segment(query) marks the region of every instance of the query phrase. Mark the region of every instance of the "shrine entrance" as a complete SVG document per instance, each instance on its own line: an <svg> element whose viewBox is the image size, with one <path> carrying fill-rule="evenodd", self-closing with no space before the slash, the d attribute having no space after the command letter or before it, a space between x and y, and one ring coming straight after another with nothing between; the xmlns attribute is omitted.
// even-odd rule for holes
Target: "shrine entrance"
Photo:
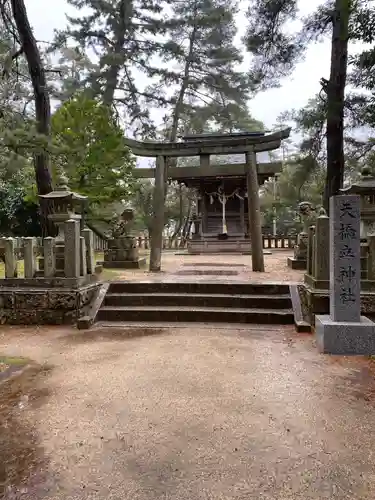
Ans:
<svg viewBox="0 0 375 500"><path fill-rule="evenodd" d="M161 255L162 233L164 226L164 202L168 180L183 183L195 192L195 212L192 217L193 233L188 244L189 254L230 252L251 253L253 271L264 271L259 194L259 187L264 181L280 172L282 168L281 162L259 162L258 155L280 148L282 140L289 136L290 128L270 134L259 132L246 132L231 134L205 134L181 137L181 142L173 143L142 143L142 149L136 141L128 142L134 153L140 156L157 156L156 169L136 169L137 178L155 178L154 203L154 220L150 260L150 271L157 271L161 269ZM169 157L197 157L197 165L168 167Z"/></svg>

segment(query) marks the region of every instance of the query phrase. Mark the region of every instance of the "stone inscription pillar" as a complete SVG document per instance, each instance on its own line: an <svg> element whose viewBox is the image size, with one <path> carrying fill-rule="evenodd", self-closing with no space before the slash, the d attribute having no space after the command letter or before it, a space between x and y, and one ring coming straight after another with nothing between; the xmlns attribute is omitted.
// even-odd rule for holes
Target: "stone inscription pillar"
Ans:
<svg viewBox="0 0 375 500"><path fill-rule="evenodd" d="M348 355L352 354L371 355L375 354L375 324L369 319L361 315L361 303L360 292L361 280L360 257L360 197L356 195L343 195L330 197L330 315L317 315L315 319L315 331L318 349L323 353Z"/></svg>
<svg viewBox="0 0 375 500"><path fill-rule="evenodd" d="M335 196L330 199L330 215L331 219L330 230L330 241L331 245L330 254L330 316L333 321L360 322L360 278L361 274L360 265L360 198L356 195L348 195L346 196Z"/></svg>

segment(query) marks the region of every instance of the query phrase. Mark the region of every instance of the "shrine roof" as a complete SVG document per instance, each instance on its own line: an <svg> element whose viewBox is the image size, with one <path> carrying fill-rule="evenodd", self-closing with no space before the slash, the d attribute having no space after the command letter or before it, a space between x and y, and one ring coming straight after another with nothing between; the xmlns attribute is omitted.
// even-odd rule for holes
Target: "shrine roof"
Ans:
<svg viewBox="0 0 375 500"><path fill-rule="evenodd" d="M226 155L234 153L243 153L247 151L252 151L256 153L263 151L271 151L279 148L282 140L289 137L291 128L283 129L272 133L257 135L253 133L232 134L219 137L214 136L197 138L180 142L139 141L125 137L124 142L135 155L139 156L150 157L163 156L172 157L195 156L205 154L214 155L218 154L222 155Z"/></svg>
<svg viewBox="0 0 375 500"><path fill-rule="evenodd" d="M255 131L251 132L245 131L237 132L228 134L216 133L212 133L194 134L181 136L182 141L200 141L204 139L212 140L216 141L221 140L223 141L232 138L236 138L261 137L265 136L265 131Z"/></svg>

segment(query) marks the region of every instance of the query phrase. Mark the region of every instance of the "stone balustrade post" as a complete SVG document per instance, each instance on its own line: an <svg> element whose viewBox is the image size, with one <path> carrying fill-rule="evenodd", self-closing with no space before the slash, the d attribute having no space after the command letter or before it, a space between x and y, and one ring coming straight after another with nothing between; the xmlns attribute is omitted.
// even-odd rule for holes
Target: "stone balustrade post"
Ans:
<svg viewBox="0 0 375 500"><path fill-rule="evenodd" d="M316 219L315 235L314 270L314 275L315 279L321 281L321 280L328 281L329 279L329 218L326 214L322 214Z"/></svg>
<svg viewBox="0 0 375 500"><path fill-rule="evenodd" d="M44 278L51 278L55 276L56 272L56 260L55 245L55 241L53 237L45 237L43 240L44 267Z"/></svg>
<svg viewBox="0 0 375 500"><path fill-rule="evenodd" d="M375 235L369 235L367 239L368 243L368 249L367 268L367 279L370 280L375 280Z"/></svg>
<svg viewBox="0 0 375 500"><path fill-rule="evenodd" d="M23 239L24 249L24 278L34 278L36 274L36 269L35 242L35 238L31 237L27 237Z"/></svg>
<svg viewBox="0 0 375 500"><path fill-rule="evenodd" d="M94 241L93 232L88 228L84 228L81 233L85 240L86 250L86 256L87 274L94 274L95 272L95 264L96 266L94 247Z"/></svg>
<svg viewBox="0 0 375 500"><path fill-rule="evenodd" d="M84 236L80 236L80 272L81 276L86 276L87 274L87 259L86 248L86 244Z"/></svg>
<svg viewBox="0 0 375 500"><path fill-rule="evenodd" d="M312 245L311 264L311 275L315 278L316 278L315 274L316 274L315 264L316 264L315 260L316 252L316 232L314 232L314 234L312 236Z"/></svg>
<svg viewBox="0 0 375 500"><path fill-rule="evenodd" d="M65 245L64 256L64 273L66 278L80 278L80 226L79 222L73 219L68 219L64 224Z"/></svg>
<svg viewBox="0 0 375 500"><path fill-rule="evenodd" d="M17 278L17 259L15 250L16 246L16 242L14 238L9 237L5 239L5 278Z"/></svg>
<svg viewBox="0 0 375 500"><path fill-rule="evenodd" d="M315 226L310 226L307 231L308 235L307 256L307 274L312 276L313 274L313 238L315 231Z"/></svg>

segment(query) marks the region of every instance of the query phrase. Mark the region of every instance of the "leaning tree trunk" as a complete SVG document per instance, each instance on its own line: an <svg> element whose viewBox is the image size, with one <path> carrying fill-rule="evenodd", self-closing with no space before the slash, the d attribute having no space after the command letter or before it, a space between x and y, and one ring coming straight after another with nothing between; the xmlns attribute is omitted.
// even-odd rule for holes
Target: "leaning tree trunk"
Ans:
<svg viewBox="0 0 375 500"><path fill-rule="evenodd" d="M330 79L326 86L327 96L327 164L326 183L324 197L324 207L329 213L329 198L334 195L338 195L343 185L344 173L344 103L347 72L348 46L348 28L350 12L350 6L351 0L336 0L333 16L333 23L331 53L331 64Z"/></svg>
<svg viewBox="0 0 375 500"><path fill-rule="evenodd" d="M29 71L34 93L36 121L37 132L49 138L50 134L51 116L49 94L48 94L44 67L40 55L38 47L29 22L25 5L24 0L11 0L12 12L19 36L21 47L20 52L23 52L27 60ZM45 195L52 191L52 179L50 169L50 162L49 153L45 150L36 153L34 163L37 188L38 194ZM54 235L54 227L47 217L51 207L45 200L41 200L41 222L44 235Z"/></svg>

